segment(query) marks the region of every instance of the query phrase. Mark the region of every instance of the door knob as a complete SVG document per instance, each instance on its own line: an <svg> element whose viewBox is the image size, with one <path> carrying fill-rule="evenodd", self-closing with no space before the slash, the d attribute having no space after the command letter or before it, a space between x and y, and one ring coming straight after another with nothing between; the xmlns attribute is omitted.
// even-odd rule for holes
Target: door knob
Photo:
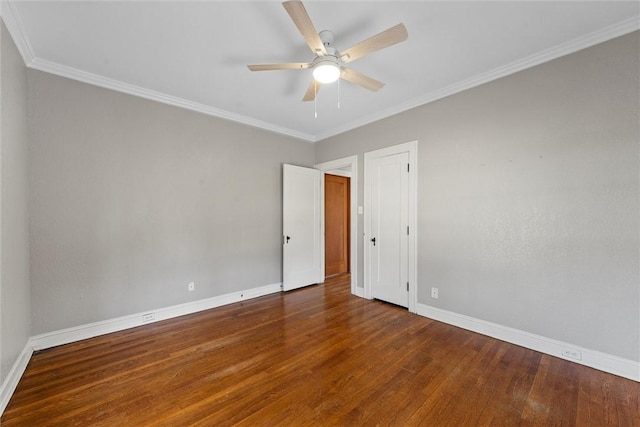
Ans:
<svg viewBox="0 0 640 427"><path fill-rule="evenodd" d="M376 239L375 237L371 239L371 241L373 244L374 247L376 244Z"/></svg>
<svg viewBox="0 0 640 427"><path fill-rule="evenodd" d="M288 245L290 238L290 236L286 236L286 242Z"/></svg>

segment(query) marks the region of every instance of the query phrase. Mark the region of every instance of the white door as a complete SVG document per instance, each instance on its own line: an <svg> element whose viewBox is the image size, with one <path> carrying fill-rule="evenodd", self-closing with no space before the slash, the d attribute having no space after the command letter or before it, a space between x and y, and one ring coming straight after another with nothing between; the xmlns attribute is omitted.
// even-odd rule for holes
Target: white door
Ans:
<svg viewBox="0 0 640 427"><path fill-rule="evenodd" d="M365 244L369 245L369 275L372 297L405 307L409 305L409 152L402 152L369 159L369 203L370 224Z"/></svg>
<svg viewBox="0 0 640 427"><path fill-rule="evenodd" d="M323 281L323 268L321 254L321 174L319 170L284 164L283 169L283 290L290 290Z"/></svg>

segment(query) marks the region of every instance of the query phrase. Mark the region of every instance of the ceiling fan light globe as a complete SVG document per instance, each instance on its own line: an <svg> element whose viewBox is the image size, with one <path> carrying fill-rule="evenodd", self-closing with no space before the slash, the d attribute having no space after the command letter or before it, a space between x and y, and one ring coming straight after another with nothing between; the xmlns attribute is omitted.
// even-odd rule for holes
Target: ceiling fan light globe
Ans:
<svg viewBox="0 0 640 427"><path fill-rule="evenodd" d="M313 72L313 76L316 81L323 84L332 83L338 80L340 76L340 70L338 66L334 63L328 61L328 63L321 63L315 66Z"/></svg>

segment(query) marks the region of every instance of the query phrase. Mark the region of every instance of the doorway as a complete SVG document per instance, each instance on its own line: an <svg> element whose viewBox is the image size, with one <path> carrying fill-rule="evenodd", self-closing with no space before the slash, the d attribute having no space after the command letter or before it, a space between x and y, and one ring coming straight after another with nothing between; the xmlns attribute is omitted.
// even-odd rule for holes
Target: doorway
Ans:
<svg viewBox="0 0 640 427"><path fill-rule="evenodd" d="M325 202L324 206L325 212L325 279L333 276L350 272L349 253L350 255L350 178L347 176L339 175L334 172L329 172L324 175L325 183L325 189L324 194Z"/></svg>
<svg viewBox="0 0 640 427"><path fill-rule="evenodd" d="M351 279L351 294L364 297L364 289L361 284L358 288L358 279L362 273L358 271L358 243L359 241L357 236L359 219L358 202L358 156L351 156L318 164L314 166L324 174L329 173L336 175L346 176L350 178L349 217L349 268ZM323 205L321 210L324 223L324 198L321 199ZM325 247L324 234L321 234L323 248ZM324 193L324 179L321 179L322 191ZM324 249L321 252L323 258L322 262L324 265Z"/></svg>

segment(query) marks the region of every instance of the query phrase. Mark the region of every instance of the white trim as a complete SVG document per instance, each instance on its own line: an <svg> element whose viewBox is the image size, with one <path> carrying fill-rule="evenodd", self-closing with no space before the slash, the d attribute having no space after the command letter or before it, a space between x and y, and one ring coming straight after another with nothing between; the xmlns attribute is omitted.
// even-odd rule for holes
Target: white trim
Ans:
<svg viewBox="0 0 640 427"><path fill-rule="evenodd" d="M633 17L586 35L577 38L505 65L458 82L431 93L420 96L387 109L358 119L315 135L315 141L319 141L354 129L400 113L432 102L515 73L553 60L592 46L635 31L640 28L640 17Z"/></svg>
<svg viewBox="0 0 640 427"><path fill-rule="evenodd" d="M132 95L169 105L178 107L254 127L303 140L310 142L316 141L315 136L277 125L210 106L131 84L108 78L95 74L41 59L36 58L27 66L34 69L97 86Z"/></svg>
<svg viewBox="0 0 640 427"><path fill-rule="evenodd" d="M410 284L409 289L409 300L408 311L416 313L417 297L417 270L418 248L417 242L418 230L417 202L418 196L418 141L412 141L407 143L409 150L409 162L410 166L409 181L409 219L410 231L408 243L409 245L409 267L408 276Z"/></svg>
<svg viewBox="0 0 640 427"><path fill-rule="evenodd" d="M10 400L23 374L34 351L40 350L57 346L131 328L198 312L270 294L281 292L281 283L277 283L186 303L138 313L42 334L31 337L25 346L0 388L0 417ZM143 321L143 316L153 314L154 319L150 321Z"/></svg>
<svg viewBox="0 0 640 427"><path fill-rule="evenodd" d="M338 169L350 167L350 175L351 179L350 184L350 229L351 233L350 258L351 282L351 292L353 295L362 296L362 288L358 288L358 229L358 213L357 209L358 205L358 155L351 156L321 163L314 166L317 169L325 173L339 174ZM324 179L322 179L321 203L322 227L323 233L321 233L322 243L324 249ZM324 251L321 258L324 266ZM360 289L360 295L358 295L358 289Z"/></svg>
<svg viewBox="0 0 640 427"><path fill-rule="evenodd" d="M14 1L6 1L6 6L2 17L27 67L85 83L150 100L224 119L310 142L316 142L315 136L284 127L188 100L113 79L40 58L36 56L25 32L20 16L15 8Z"/></svg>
<svg viewBox="0 0 640 427"><path fill-rule="evenodd" d="M51 332L38 335L31 338L31 344L34 350L40 350L127 329L151 323L210 309L269 294L281 292L281 284L277 283L243 291L239 291L196 301L153 310L148 310L138 313ZM143 322L143 315L154 314L154 320Z"/></svg>
<svg viewBox="0 0 640 427"><path fill-rule="evenodd" d="M627 359L542 336L494 323L430 306L418 302L416 313L422 316L485 335L504 341L550 355L636 381L640 381L640 362ZM581 352L581 360L565 357L561 354L563 350L569 350Z"/></svg>
<svg viewBox="0 0 640 427"><path fill-rule="evenodd" d="M372 299L370 275L368 271L370 252L367 235L371 235L370 210L370 197L371 188L370 163L372 159L405 152L409 153L409 163L410 167L409 174L409 222L410 232L408 242L409 246L408 257L408 277L409 283L408 308L409 312L416 312L417 296L417 195L418 141L412 141L364 153L365 166L364 175L365 182L364 191L364 298Z"/></svg>
<svg viewBox="0 0 640 427"><path fill-rule="evenodd" d="M29 66L33 61L35 57L34 53L26 34L24 31L24 26L19 15L15 9L14 1L1 1L5 4L2 10L2 18L26 66Z"/></svg>
<svg viewBox="0 0 640 427"><path fill-rule="evenodd" d="M6 5L2 10L2 18L7 26L27 66L36 69L72 79L144 98L244 124L311 142L316 142L391 116L497 79L578 51L637 30L640 26L640 17L633 17L583 36L574 39L508 64L451 85L435 92L418 97L390 108L314 135L301 132L187 100L76 69L36 57L30 44L19 16L13 4L16 0L7 0Z"/></svg>
<svg viewBox="0 0 640 427"><path fill-rule="evenodd" d="M329 171L325 171L325 174L337 176L347 177L351 178L353 176L352 175L350 171L338 170L327 170Z"/></svg>
<svg viewBox="0 0 640 427"><path fill-rule="evenodd" d="M154 321L164 320L281 291L281 284L278 283L192 302L94 323L39 335L30 338L0 388L0 416L2 415L26 368L34 350L39 350L138 326L149 322L142 323L142 315L153 312L156 316ZM417 302L416 314L432 319L518 345L636 381L640 381L640 362L622 358L538 335L426 305ZM581 361L563 357L561 353L564 348L583 352ZM356 288L355 295L364 297L362 288Z"/></svg>
<svg viewBox="0 0 640 427"><path fill-rule="evenodd" d="M368 153L364 153L364 193L363 197L364 213L363 218L364 222L363 227L363 276L364 281L363 292L363 297L367 299L372 299L370 279L370 274L368 270L369 265L368 260L371 255L370 245L368 243L368 237L371 228L369 211L370 205L370 194L371 178L369 172L370 169Z"/></svg>
<svg viewBox="0 0 640 427"><path fill-rule="evenodd" d="M1 416L9 402L21 378L24 373L33 352L31 340L29 340L13 365L9 373L0 387L0 416Z"/></svg>

